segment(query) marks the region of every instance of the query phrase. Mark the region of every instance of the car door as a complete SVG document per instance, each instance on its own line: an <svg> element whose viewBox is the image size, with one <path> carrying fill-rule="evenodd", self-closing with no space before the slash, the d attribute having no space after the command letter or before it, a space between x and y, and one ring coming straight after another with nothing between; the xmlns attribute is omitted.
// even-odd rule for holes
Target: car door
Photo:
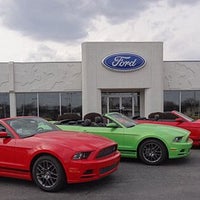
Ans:
<svg viewBox="0 0 200 200"><path fill-rule="evenodd" d="M56 125L61 129L67 131L72 131L81 132L90 133L98 135L103 136L117 142L119 146L123 146L124 144L124 128L116 124L116 127L98 126L80 126L60 125Z"/></svg>
<svg viewBox="0 0 200 200"><path fill-rule="evenodd" d="M190 122L185 121L184 119L179 118L176 120L171 121L169 120L157 121L155 122L156 124L167 125L178 127L189 130L191 131L192 125L192 123Z"/></svg>
<svg viewBox="0 0 200 200"><path fill-rule="evenodd" d="M124 135L124 131L125 131L123 127L117 126L119 127L95 127L89 126L91 127L84 127L82 128L82 132L90 133L105 137L110 139L118 143L118 149L120 149L124 148L125 144L124 142L125 140Z"/></svg>
<svg viewBox="0 0 200 200"><path fill-rule="evenodd" d="M0 138L0 167L3 168L13 168L14 163L16 159L15 150L16 139L14 138L10 132L8 133L8 132L2 124L0 124L0 130L6 130L10 137L8 138Z"/></svg>
<svg viewBox="0 0 200 200"><path fill-rule="evenodd" d="M173 120L157 120L159 121L155 120L134 120L137 121L139 123L150 123L155 124L166 125L175 126L179 126L180 124L180 122Z"/></svg>

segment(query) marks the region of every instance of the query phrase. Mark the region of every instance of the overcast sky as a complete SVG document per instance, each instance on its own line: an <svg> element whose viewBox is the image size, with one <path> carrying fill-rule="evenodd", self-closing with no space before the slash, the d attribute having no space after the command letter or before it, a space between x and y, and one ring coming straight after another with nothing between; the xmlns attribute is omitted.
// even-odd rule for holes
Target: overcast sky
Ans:
<svg viewBox="0 0 200 200"><path fill-rule="evenodd" d="M164 60L200 60L200 27L199 23L200 17L200 0L75 0L0 0L0 62L18 61L23 62L29 61L33 62L40 61L81 61L81 43L88 41L124 41L128 42L159 41L163 42L164 48Z"/></svg>

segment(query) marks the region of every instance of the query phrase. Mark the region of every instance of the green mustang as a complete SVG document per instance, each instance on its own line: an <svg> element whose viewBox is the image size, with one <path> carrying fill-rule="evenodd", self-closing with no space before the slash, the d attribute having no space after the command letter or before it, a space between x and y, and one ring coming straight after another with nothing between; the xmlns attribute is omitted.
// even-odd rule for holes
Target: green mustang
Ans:
<svg viewBox="0 0 200 200"><path fill-rule="evenodd" d="M81 124L65 125L61 125L57 124L57 126L63 130L67 130L83 132L91 133L103 136L112 139L118 143L118 149L121 153L121 157L138 158L145 163L151 165L157 165L162 163L167 159L178 158L185 157L189 155L192 145L192 141L189 137L190 132L186 130L179 128L168 126L159 125L151 124L138 124L131 119L119 113L109 113L104 115L108 123L104 124L95 124L85 123Z"/></svg>

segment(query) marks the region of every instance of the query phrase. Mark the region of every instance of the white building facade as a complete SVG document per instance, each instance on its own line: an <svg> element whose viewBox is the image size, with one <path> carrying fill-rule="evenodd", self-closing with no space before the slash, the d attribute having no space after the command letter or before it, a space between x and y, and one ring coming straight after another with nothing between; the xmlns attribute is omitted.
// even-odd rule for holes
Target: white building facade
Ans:
<svg viewBox="0 0 200 200"><path fill-rule="evenodd" d="M82 61L78 62L50 62L20 63L16 62L0 63L0 117L4 117L24 115L35 115L56 120L58 116L67 113L77 113L82 116L90 112L104 113L109 112L122 112L130 117L138 115L147 117L150 112L177 110L193 116L198 116L200 112L200 81L199 77L200 67L200 61L163 61L163 42L86 42L82 44Z"/></svg>

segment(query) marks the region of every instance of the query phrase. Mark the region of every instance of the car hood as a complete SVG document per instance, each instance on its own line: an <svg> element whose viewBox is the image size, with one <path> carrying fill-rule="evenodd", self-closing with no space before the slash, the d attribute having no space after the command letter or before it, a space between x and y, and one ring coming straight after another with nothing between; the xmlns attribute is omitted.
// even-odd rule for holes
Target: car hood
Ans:
<svg viewBox="0 0 200 200"><path fill-rule="evenodd" d="M174 136L182 136L189 135L190 133L190 131L180 128L172 126L167 125L151 124L146 123L142 124L138 124L134 127L139 130L141 129L141 133L142 131L144 132L149 134L150 133L157 134L161 135L159 134L166 134Z"/></svg>
<svg viewBox="0 0 200 200"><path fill-rule="evenodd" d="M57 144L63 145L69 148L79 150L77 149L88 150L95 149L110 145L115 144L114 142L109 139L91 134L78 132L68 131L54 131L52 132L51 132L36 134L34 137L40 140L48 142L48 143Z"/></svg>

